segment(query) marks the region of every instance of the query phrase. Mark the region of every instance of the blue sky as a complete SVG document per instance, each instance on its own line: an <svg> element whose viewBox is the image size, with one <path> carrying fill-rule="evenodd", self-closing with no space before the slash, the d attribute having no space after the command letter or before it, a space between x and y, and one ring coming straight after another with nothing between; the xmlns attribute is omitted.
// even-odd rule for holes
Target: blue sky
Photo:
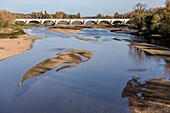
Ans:
<svg viewBox="0 0 170 113"><path fill-rule="evenodd" d="M55 13L57 11L63 11L70 14L75 14L79 12L84 16L90 16L95 15L98 13L100 13L106 15L113 15L116 11L123 13L133 10L134 5L140 2L141 3L149 4L148 5L149 8L160 6L158 7L164 6L164 4L165 0L0 0L0 9L3 9L8 10L12 12L23 13L29 13L35 11L42 11L46 10L51 13Z"/></svg>

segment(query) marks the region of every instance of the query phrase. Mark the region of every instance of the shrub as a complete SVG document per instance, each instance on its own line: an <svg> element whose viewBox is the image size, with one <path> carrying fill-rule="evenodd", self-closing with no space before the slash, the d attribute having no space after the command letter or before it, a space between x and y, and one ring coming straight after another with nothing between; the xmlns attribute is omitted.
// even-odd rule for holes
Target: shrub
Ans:
<svg viewBox="0 0 170 113"><path fill-rule="evenodd" d="M12 24L15 20L15 16L11 13L8 11L4 10L0 10L0 28L6 28L11 27Z"/></svg>

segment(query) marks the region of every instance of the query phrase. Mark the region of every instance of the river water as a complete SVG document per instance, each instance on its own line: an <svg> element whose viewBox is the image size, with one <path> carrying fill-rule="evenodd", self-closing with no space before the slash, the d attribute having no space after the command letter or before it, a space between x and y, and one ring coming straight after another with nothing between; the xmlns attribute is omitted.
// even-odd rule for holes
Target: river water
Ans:
<svg viewBox="0 0 170 113"><path fill-rule="evenodd" d="M157 78L164 77L169 78L169 68L164 60L158 57L149 55L134 48L129 46L129 42L113 40L113 38L126 39L133 38L130 34L112 33L106 30L98 29L86 29L74 35L62 34L64 33L57 33L46 30L43 26L39 28L32 28L25 30L25 31L32 36L43 36L44 38L35 41L32 49L24 53L2 61L0 61L0 113L129 113L131 112L127 98L122 98L122 92L126 85L128 80L129 80L133 77L140 77L142 82L143 82L152 78ZM19 89L18 84L27 70L46 59L56 57L57 53L70 50L72 49L87 50L93 53L95 55L88 61L83 63L76 67L63 70L56 72L56 68L39 76L26 80L23 85ZM85 41L76 39L75 35L88 38L101 37L96 41Z"/></svg>

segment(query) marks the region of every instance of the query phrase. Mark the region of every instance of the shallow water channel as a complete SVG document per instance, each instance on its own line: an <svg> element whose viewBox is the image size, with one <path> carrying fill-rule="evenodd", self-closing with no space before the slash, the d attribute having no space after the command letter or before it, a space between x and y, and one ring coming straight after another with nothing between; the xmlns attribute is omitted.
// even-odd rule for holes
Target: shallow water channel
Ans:
<svg viewBox="0 0 170 113"><path fill-rule="evenodd" d="M129 46L129 42L123 41L113 40L113 38L126 39L130 39L134 37L128 34L112 33L106 30L98 29L86 29L76 34L72 35L48 31L44 26L39 28L32 28L25 30L25 31L32 36L43 36L44 38L35 41L32 49L24 53L2 61L0 61L0 113L131 113L131 109L129 107L129 103L127 98L122 98L122 93L128 81L132 79L132 77L140 77L140 81L143 82L150 79L164 77L168 79L170 76L169 67L164 60L158 57L147 54ZM33 77L24 81L23 85L19 88L18 85L27 70L48 58L55 58L57 53L68 51L73 49L80 50L86 50L90 52L94 55L91 59L75 67L56 71L58 67L51 70L38 76ZM90 38L96 40L85 41L76 39L75 36Z"/></svg>

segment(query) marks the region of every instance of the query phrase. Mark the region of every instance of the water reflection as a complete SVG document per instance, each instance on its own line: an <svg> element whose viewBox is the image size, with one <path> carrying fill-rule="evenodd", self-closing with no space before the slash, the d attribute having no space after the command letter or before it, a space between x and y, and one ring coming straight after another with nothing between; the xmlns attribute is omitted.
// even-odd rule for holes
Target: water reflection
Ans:
<svg viewBox="0 0 170 113"><path fill-rule="evenodd" d="M139 64L139 65L143 65L142 64L146 59L147 57L148 59L155 58L158 62L160 61L160 57L159 57L155 55L153 55L138 48L131 45L129 45L129 56L135 60L135 62ZM165 59L165 64L160 65L160 69L163 69L164 72L162 72L166 75L170 75L170 63L166 60ZM147 71L152 70L152 67L148 67L150 68L140 69L135 69L129 70L127 70L132 72L133 71L139 72L140 71Z"/></svg>
<svg viewBox="0 0 170 113"><path fill-rule="evenodd" d="M80 50L69 50L71 51L62 52L57 54L58 56L54 58L49 58L40 63L35 66L34 66L25 73L21 81L18 86L19 87L21 87L25 80L38 76L49 71L58 66L62 65L61 67L56 70L57 71L59 71L65 69L74 67L79 65L80 63L85 62L92 58L93 57L93 53L89 52L90 51Z"/></svg>
<svg viewBox="0 0 170 113"><path fill-rule="evenodd" d="M168 81L164 78L155 79L151 79L147 81L144 83L139 82L140 78L136 77L138 78L133 78L127 82L127 84L122 93L122 98L128 98L129 103L129 107L130 107L132 113L169 113L170 111L170 94L169 96L170 88L170 82Z"/></svg>
<svg viewBox="0 0 170 113"><path fill-rule="evenodd" d="M134 47L130 45L129 46L129 56L135 60L138 64L142 64L142 63L145 59L150 57L151 55L145 52L138 48ZM152 57L153 57L153 56L152 55Z"/></svg>

